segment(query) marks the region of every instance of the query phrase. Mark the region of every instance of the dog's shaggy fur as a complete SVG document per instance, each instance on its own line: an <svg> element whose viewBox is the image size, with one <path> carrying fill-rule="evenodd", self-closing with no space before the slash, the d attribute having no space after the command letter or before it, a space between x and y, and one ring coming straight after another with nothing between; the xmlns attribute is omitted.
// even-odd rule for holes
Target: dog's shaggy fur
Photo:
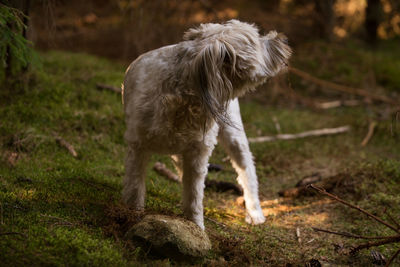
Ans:
<svg viewBox="0 0 400 267"><path fill-rule="evenodd" d="M239 108L238 97L260 85L286 68L291 52L286 37L273 31L265 36L260 36L255 26L235 20L222 24L203 24L185 33L183 42L154 50L140 56L127 69L123 87L123 96L127 128L125 138L128 144L128 150L122 196L124 202L139 210L144 209L145 193L145 168L151 153L163 153L172 155L177 170L183 182L183 208L185 216L204 229L203 214L203 192L208 160L218 139L229 155L233 166L238 174L238 181L243 188L247 213L246 222L256 224L264 223L265 219L261 209L258 194L258 183L252 156L243 127Z"/></svg>

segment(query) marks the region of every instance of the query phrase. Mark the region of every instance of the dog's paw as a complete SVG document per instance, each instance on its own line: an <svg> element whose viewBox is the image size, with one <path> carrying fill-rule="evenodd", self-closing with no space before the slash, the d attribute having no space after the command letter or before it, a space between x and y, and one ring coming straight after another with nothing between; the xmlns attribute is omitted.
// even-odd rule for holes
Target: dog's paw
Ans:
<svg viewBox="0 0 400 267"><path fill-rule="evenodd" d="M192 221L204 231L205 230L204 221L201 219L197 219L197 220L196 219L192 220Z"/></svg>
<svg viewBox="0 0 400 267"><path fill-rule="evenodd" d="M264 223L266 219L264 215L263 214L262 209L251 212L247 212L246 219L245 219L247 223L255 225Z"/></svg>
<svg viewBox="0 0 400 267"><path fill-rule="evenodd" d="M197 216L190 213L185 215L186 219L187 219L193 222L198 226L204 231L205 229L204 223L204 219L202 215L197 215Z"/></svg>

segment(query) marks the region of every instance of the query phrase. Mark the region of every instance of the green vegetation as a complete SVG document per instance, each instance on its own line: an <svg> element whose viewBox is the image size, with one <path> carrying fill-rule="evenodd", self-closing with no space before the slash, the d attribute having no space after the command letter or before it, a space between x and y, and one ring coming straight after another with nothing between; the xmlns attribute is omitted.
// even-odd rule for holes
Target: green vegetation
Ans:
<svg viewBox="0 0 400 267"><path fill-rule="evenodd" d="M24 38L23 33L27 26L24 24L23 19L26 16L19 10L0 3L0 37L1 35L0 44L0 85L4 80L12 78L9 76L15 76L20 73L22 69L27 67L29 63L37 64L37 59L29 41Z"/></svg>
<svg viewBox="0 0 400 267"><path fill-rule="evenodd" d="M124 121L120 96L112 92L96 90L96 82L119 86L123 79L124 67L89 55L60 52L43 53L43 70L33 70L35 74L26 89L17 91L0 90L0 227L0 262L6 266L37 265L118 266L143 264L168 266L173 261L155 259L123 238L123 233L138 217L120 203L121 180L124 172L125 145L123 139ZM336 194L385 218L382 208L387 207L392 214L400 215L400 168L399 121L392 121L392 116L385 116L387 109L383 105L350 107L315 112L307 107L289 107L283 103L276 105L259 104L253 100L261 95L256 94L242 100L242 113L248 136L276 134L272 117L276 117L284 133L294 133L318 128L351 125L352 131L343 135L251 145L259 175L262 206L268 216L267 224L259 226L250 226L244 223L244 210L231 194L206 191L205 208L207 232L212 240L214 249L204 263L219 265L229 264L280 265L287 263L304 265L305 261L315 258L335 265L372 266L369 251L363 251L357 256L343 256L334 251L333 243L355 244L361 242L313 232L311 226L368 235L393 234L354 211L319 196L285 199L277 197L278 191L295 185L302 177L318 172L326 176L341 173L347 184L334 190ZM295 65L319 77L350 85L362 85L362 71L358 67L370 62L379 84L385 78L390 92L400 89L398 75L389 75L400 63L400 51L381 49L376 55L366 48L345 47L317 43L297 49L294 59ZM180 216L180 186L158 176L149 166L147 185L147 212L168 214ZM234 181L236 175L228 163L221 160L226 156L218 146L210 161L225 165L227 171L209 174L214 179ZM360 146L371 120L378 120L378 125L372 138L366 147ZM74 146L78 154L76 159L54 140L57 134ZM306 90L307 84L291 76L292 88ZM388 257L396 250L395 244L376 249ZM152 163L159 159L172 168L166 156L154 156ZM297 227L301 230L301 246L297 240L295 232ZM312 62L323 62L327 57L326 69ZM323 52L309 54L312 47Z"/></svg>
<svg viewBox="0 0 400 267"><path fill-rule="evenodd" d="M316 41L304 44L299 51L295 51L293 64L301 69L306 70L313 74L317 74L318 77L331 81L351 86L362 87L371 90L376 90L375 86L384 88L390 92L400 92L400 75L398 75L400 67L400 54L399 39L389 41L382 42L373 49L361 41L351 40L343 44L331 44L321 41ZM317 56L318 60L314 60Z"/></svg>

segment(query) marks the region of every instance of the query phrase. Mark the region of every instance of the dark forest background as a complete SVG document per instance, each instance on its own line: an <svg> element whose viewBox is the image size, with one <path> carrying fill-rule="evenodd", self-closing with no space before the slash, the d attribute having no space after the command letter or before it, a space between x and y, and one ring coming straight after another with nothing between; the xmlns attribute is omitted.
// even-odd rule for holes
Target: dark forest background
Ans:
<svg viewBox="0 0 400 267"><path fill-rule="evenodd" d="M379 40L395 38L400 35L400 2L395 0L258 0L251 1L241 0L225 0L221 1L201 0L179 0L160 1L133 0L117 1L95 0L81 1L77 0L65 1L37 1L21 0L12 2L30 15L30 26L27 34L29 39L33 41L38 48L45 49L63 49L77 51L84 51L124 61L133 59L144 52L165 45L179 42L184 31L200 23L225 21L231 19L237 19L253 23L259 26L264 33L274 29L286 33L293 46L318 38L333 41L341 41L351 38L358 38L372 44Z"/></svg>

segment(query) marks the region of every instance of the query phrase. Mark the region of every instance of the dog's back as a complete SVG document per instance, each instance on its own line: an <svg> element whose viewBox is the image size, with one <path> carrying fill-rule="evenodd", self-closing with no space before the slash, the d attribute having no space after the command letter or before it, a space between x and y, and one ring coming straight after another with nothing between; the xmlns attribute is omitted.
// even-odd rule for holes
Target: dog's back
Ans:
<svg viewBox="0 0 400 267"><path fill-rule="evenodd" d="M128 143L139 143L156 152L167 153L177 153L185 146L187 141L195 139L201 140L203 138L202 133L202 122L206 120L205 115L201 110L201 104L195 95L187 88L182 89L183 84L187 83L184 78L187 71L182 64L175 62L181 60L186 55L180 55L184 45L182 42L176 45L172 45L153 50L142 55L131 64L127 70L123 87L123 98L125 113L125 119L127 127L125 138Z"/></svg>

